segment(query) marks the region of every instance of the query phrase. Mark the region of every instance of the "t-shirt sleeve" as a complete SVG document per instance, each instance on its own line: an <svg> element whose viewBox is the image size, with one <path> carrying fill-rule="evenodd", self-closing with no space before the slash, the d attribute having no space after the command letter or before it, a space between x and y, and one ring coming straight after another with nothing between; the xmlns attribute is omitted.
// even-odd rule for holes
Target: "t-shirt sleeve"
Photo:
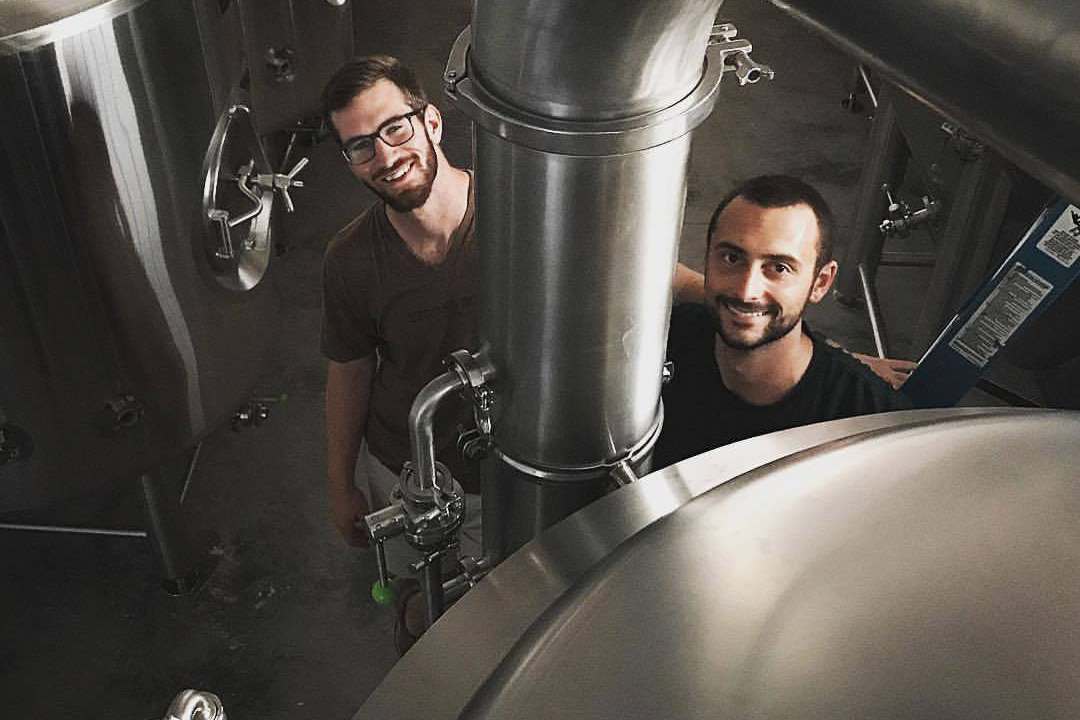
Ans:
<svg viewBox="0 0 1080 720"><path fill-rule="evenodd" d="M324 257L322 276L323 292L323 309L321 327L321 352L327 359L337 362L347 362L369 356L374 353L377 346L377 327L368 296L370 281L355 259L355 248L348 247L346 238L338 237L331 242Z"/></svg>

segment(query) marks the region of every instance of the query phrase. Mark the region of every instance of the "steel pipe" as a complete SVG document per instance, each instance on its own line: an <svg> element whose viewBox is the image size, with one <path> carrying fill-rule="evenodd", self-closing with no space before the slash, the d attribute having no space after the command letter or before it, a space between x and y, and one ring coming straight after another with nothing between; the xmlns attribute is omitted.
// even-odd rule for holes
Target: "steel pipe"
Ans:
<svg viewBox="0 0 1080 720"><path fill-rule="evenodd" d="M485 491L485 547L495 562L543 529L604 492L620 462L637 474L645 469L661 416L660 391L673 275L684 205L691 130L711 112L724 68L750 81L765 71L744 56L727 58L722 49L752 49L730 26L713 29L720 0L558 2L541 5L527 0L475 3L471 28L459 37L445 74L448 94L475 123L476 223L482 282L479 338L494 369L492 419L494 454Z"/></svg>
<svg viewBox="0 0 1080 720"><path fill-rule="evenodd" d="M428 490L436 486L436 468L434 452L434 418L439 405L444 400L465 388L460 377L455 371L447 371L430 381L417 395L410 410L409 419L409 434L413 460L413 470L417 477L416 489Z"/></svg>

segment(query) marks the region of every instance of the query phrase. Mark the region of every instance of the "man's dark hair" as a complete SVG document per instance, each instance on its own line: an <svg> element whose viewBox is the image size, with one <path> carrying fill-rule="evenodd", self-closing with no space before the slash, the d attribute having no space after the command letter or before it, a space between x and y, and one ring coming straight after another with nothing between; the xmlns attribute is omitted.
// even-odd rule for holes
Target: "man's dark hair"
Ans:
<svg viewBox="0 0 1080 720"><path fill-rule="evenodd" d="M401 90L409 106L415 110L422 108L428 103L426 94L412 69L405 65L395 57L384 55L373 55L353 58L338 69L324 87L321 100L324 121L331 130L340 144L341 140L331 119L331 113L342 110L348 106L357 95L369 89L381 79L387 79Z"/></svg>
<svg viewBox="0 0 1080 720"><path fill-rule="evenodd" d="M742 182L721 199L710 220L706 242L708 248L721 213L735 198L740 197L759 207L766 208L781 208L804 204L811 208L817 220L819 235L815 270L819 269L831 260L833 255L833 239L834 217L826 201L816 189L800 179L789 175L776 174L758 176Z"/></svg>

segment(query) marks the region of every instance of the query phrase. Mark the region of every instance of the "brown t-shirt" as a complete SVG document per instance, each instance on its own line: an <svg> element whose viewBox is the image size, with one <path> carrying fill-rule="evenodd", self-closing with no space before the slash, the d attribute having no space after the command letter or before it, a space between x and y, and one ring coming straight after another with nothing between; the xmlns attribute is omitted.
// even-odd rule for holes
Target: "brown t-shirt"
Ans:
<svg viewBox="0 0 1080 720"><path fill-rule="evenodd" d="M413 400L422 387L446 369L443 362L452 351L463 348L475 350L478 276L472 244L473 224L473 199L470 191L466 213L451 238L447 255L440 264L427 264L414 255L387 218L385 203L377 202L337 234L328 245L323 264L324 306L321 343L322 355L336 362L347 362L377 354L378 363L371 396L365 436L372 454L395 473L410 456L407 420ZM463 460L456 446L458 424L473 426L471 405L455 397L441 404L435 420L436 459L446 464L468 492L480 492L476 463Z"/></svg>

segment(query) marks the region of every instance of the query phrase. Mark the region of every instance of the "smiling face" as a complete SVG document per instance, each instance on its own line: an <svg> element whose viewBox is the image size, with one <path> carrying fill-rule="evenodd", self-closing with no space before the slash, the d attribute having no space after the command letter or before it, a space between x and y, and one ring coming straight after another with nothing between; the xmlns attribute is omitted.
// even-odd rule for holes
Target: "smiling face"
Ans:
<svg viewBox="0 0 1080 720"><path fill-rule="evenodd" d="M719 337L730 349L751 350L771 344L785 337L800 324L807 302L815 303L821 300L831 285L836 273L836 264L833 260L816 269L818 246L818 222L813 210L805 204L774 208L760 207L742 197L735 197L719 215L708 245L705 278L706 307Z"/></svg>
<svg viewBox="0 0 1080 720"><path fill-rule="evenodd" d="M390 147L380 139L374 140L375 156L366 163L349 166L353 174L396 211L407 212L421 207L429 198L438 169L438 152L435 144L441 139L441 117L435 106L429 105L420 114L402 121L412 123L415 131L410 140L396 147ZM377 132L387 120L410 113L414 108L410 107L404 94L393 82L384 78L374 83L370 88L356 95L345 108L331 113L330 117L343 144L347 146L352 139Z"/></svg>

